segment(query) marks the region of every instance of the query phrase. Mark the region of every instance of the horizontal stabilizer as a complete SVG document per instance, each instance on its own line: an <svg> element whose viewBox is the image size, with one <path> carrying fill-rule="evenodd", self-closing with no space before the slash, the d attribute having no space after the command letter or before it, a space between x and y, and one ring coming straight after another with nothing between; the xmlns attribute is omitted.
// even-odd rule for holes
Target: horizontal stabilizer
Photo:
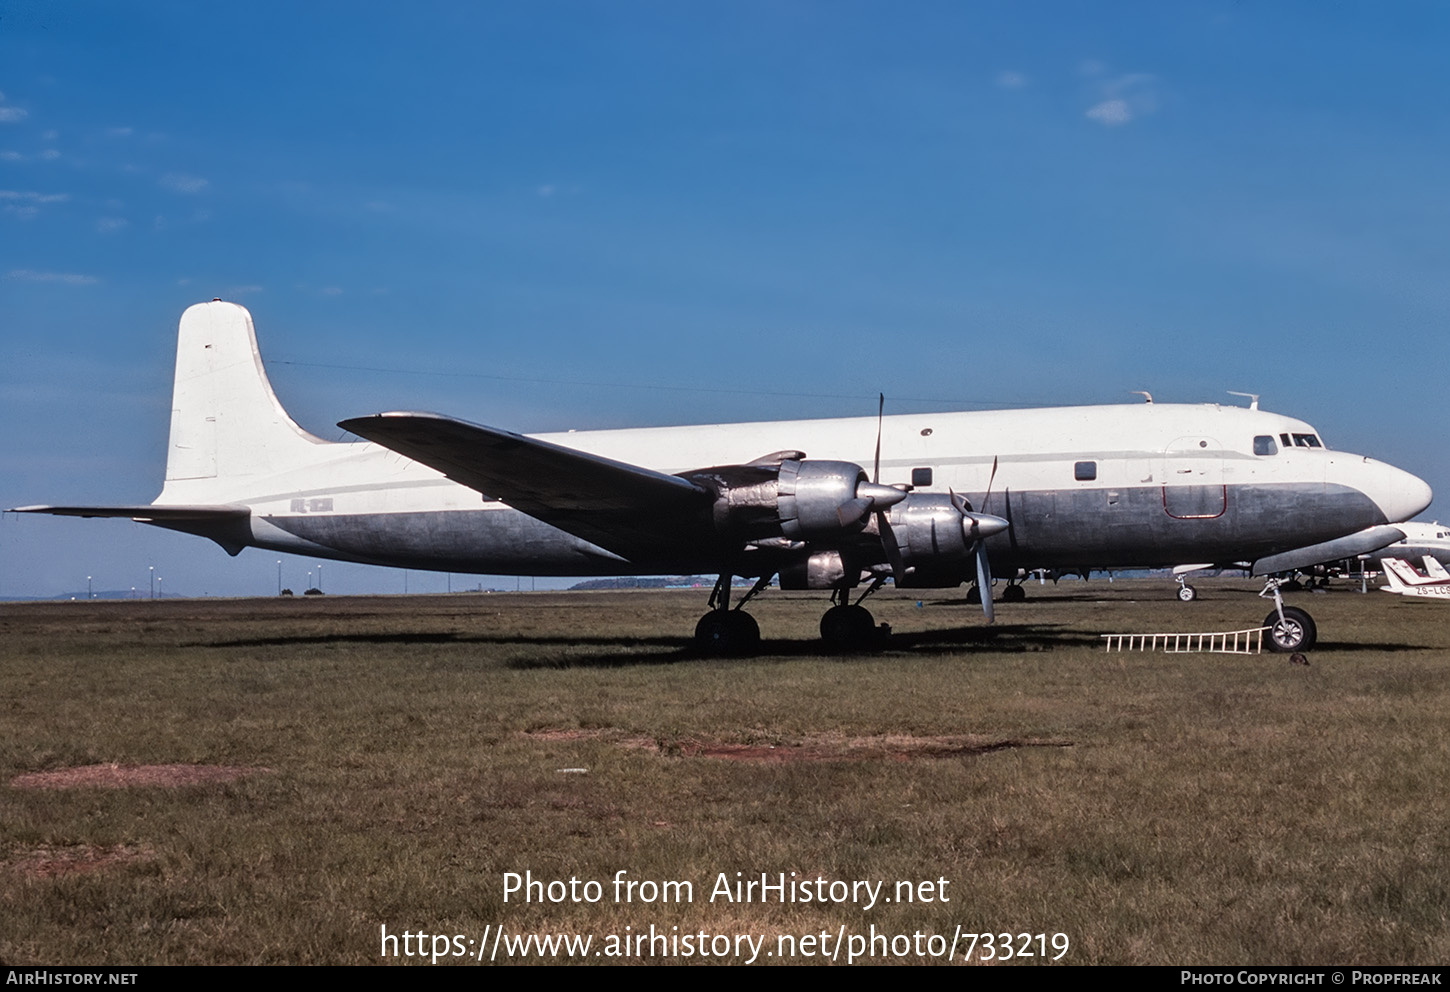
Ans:
<svg viewBox="0 0 1450 992"><path fill-rule="evenodd" d="M1261 558L1253 562L1251 574L1256 576L1271 574L1354 557L1378 550L1405 538L1404 532L1392 526L1380 525L1338 539Z"/></svg>
<svg viewBox="0 0 1450 992"><path fill-rule="evenodd" d="M685 479L532 438L431 413L393 412L341 421L339 427L409 457L484 495L607 549L628 556L673 545L676 541L700 536L707 529L710 495L701 487Z"/></svg>
<svg viewBox="0 0 1450 992"><path fill-rule="evenodd" d="M179 505L157 506L148 504L131 506L60 506L38 505L12 508L6 512L29 513L38 513L63 516L127 518L143 522L162 521L220 521L246 518L252 512L246 506L226 505Z"/></svg>

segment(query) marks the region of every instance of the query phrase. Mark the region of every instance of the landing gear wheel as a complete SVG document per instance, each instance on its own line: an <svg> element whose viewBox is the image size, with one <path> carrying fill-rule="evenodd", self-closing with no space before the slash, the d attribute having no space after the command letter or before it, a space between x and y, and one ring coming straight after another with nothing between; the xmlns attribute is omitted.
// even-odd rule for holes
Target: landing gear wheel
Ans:
<svg viewBox="0 0 1450 992"><path fill-rule="evenodd" d="M1306 652L1312 649L1316 643L1317 633L1315 625L1309 614L1301 609L1285 606L1282 619L1277 611L1270 613L1263 622L1269 629L1269 645L1273 651L1280 653Z"/></svg>
<svg viewBox="0 0 1450 992"><path fill-rule="evenodd" d="M1025 601L1026 597L1025 589L1019 585L1014 584L1008 586L1003 590L1001 598L1003 602L1020 602Z"/></svg>
<svg viewBox="0 0 1450 992"><path fill-rule="evenodd" d="M1296 578L1283 583L1280 587L1281 591L1288 592L1293 592L1302 591L1304 587L1302 582Z"/></svg>
<svg viewBox="0 0 1450 992"><path fill-rule="evenodd" d="M1179 587L1176 595L1179 600L1183 602L1192 602L1198 598L1198 594L1196 590L1192 585L1184 584Z"/></svg>
<svg viewBox="0 0 1450 992"><path fill-rule="evenodd" d="M822 639L831 647L847 651L861 651L873 648L879 643L880 635L870 612L860 605L838 605L831 608L823 615L820 626Z"/></svg>
<svg viewBox="0 0 1450 992"><path fill-rule="evenodd" d="M966 598L969 605L980 605L982 601L980 588L974 584L969 589Z"/></svg>
<svg viewBox="0 0 1450 992"><path fill-rule="evenodd" d="M696 647L705 655L717 657L745 656L754 653L760 643L760 633L758 623L750 614L737 610L720 611L716 610L703 616L697 624L695 635Z"/></svg>

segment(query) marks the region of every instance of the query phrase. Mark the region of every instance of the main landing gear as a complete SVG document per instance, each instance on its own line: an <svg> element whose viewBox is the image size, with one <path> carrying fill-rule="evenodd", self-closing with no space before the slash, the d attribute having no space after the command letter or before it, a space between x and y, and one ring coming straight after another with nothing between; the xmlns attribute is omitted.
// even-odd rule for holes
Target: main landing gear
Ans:
<svg viewBox="0 0 1450 992"><path fill-rule="evenodd" d="M709 600L710 611L698 621L695 631L695 644L700 653L715 657L737 657L750 655L758 651L760 632L757 621L742 609L747 602L768 586L773 574L760 577L734 607L730 605L731 575L720 575ZM889 625L876 623L871 613L860 602L881 587L888 576L881 575L872 580L854 604L850 600L850 590L845 588L834 589L831 594L832 607L823 615L820 625L822 639L833 650L847 652L874 650L884 644L890 633Z"/></svg>
<svg viewBox="0 0 1450 992"><path fill-rule="evenodd" d="M1187 583L1187 572L1176 577L1177 582L1179 587L1176 594L1179 600L1186 603L1194 601L1198 598L1198 594L1195 588Z"/></svg>
<svg viewBox="0 0 1450 992"><path fill-rule="evenodd" d="M1281 587L1289 588L1290 582L1271 576L1259 596L1273 599L1276 609L1265 618L1264 625L1269 628L1268 634L1271 649L1280 653L1303 653L1313 649L1317 639L1317 631L1313 620L1307 612L1297 607L1284 607L1280 593Z"/></svg>
<svg viewBox="0 0 1450 992"><path fill-rule="evenodd" d="M722 574L715 585L708 604L711 611L703 616L697 624L695 632L695 644L702 654L719 657L751 655L759 648L760 631L757 621L742 609L745 604L768 585L773 575L769 574L760 577L755 584L740 600L734 609L730 609L731 574Z"/></svg>
<svg viewBox="0 0 1450 992"><path fill-rule="evenodd" d="M1000 597L1001 602L1024 602L1027 598L1026 588L1018 582L1014 580L1003 588ZM980 605L982 601L981 587L975 583L969 587L966 596L966 602L971 605Z"/></svg>
<svg viewBox="0 0 1450 992"><path fill-rule="evenodd" d="M875 578L854 604L849 602L849 589L841 588L832 591L831 601L834 605L823 615L820 625L821 635L826 644L834 650L850 652L872 650L883 645L889 637L890 627L886 624L877 625L871 613L859 603L883 585L887 577L882 575Z"/></svg>

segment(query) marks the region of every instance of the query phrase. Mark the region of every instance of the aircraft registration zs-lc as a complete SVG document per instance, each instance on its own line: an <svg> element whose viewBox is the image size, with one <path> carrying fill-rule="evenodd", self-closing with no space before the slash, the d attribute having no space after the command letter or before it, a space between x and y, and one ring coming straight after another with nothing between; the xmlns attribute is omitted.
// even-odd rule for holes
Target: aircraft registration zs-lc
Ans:
<svg viewBox="0 0 1450 992"><path fill-rule="evenodd" d="M1251 563L1253 574L1266 575L1376 550L1405 536L1392 526L1429 506L1432 491L1421 479L1387 464L1324 448L1315 429L1302 421L1250 408L1153 403L522 435L429 413L396 412L345 420L339 425L365 442L326 442L301 429L279 404L264 370L251 317L244 307L218 300L189 307L181 317L165 487L149 506L24 506L20 512L126 518L209 538L234 555L247 547L395 567L468 573L538 575L713 574L720 576L695 636L708 653L745 654L759 643L759 627L741 608L778 574L781 588L831 590L820 633L838 648L867 647L879 632L861 601L891 577L899 587L946 588L975 579L987 617L992 619L991 577L1017 577L1021 568L1169 566L1188 562ZM1272 577L1271 644L1281 651L1307 650L1317 634L1307 612L1283 605ZM732 577L757 579L731 608Z"/></svg>

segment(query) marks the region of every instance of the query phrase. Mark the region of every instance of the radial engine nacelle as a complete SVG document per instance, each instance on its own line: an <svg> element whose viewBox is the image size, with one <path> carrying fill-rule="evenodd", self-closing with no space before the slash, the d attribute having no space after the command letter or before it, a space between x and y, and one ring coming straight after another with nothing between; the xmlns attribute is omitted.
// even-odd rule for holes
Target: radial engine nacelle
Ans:
<svg viewBox="0 0 1450 992"><path fill-rule="evenodd" d="M875 511L882 511L908 498L906 489L870 482L864 469L853 462L783 458L773 463L718 467L690 473L685 477L709 490L715 496L712 513L717 530L749 541L782 538L792 541L829 540L861 532Z"/></svg>

